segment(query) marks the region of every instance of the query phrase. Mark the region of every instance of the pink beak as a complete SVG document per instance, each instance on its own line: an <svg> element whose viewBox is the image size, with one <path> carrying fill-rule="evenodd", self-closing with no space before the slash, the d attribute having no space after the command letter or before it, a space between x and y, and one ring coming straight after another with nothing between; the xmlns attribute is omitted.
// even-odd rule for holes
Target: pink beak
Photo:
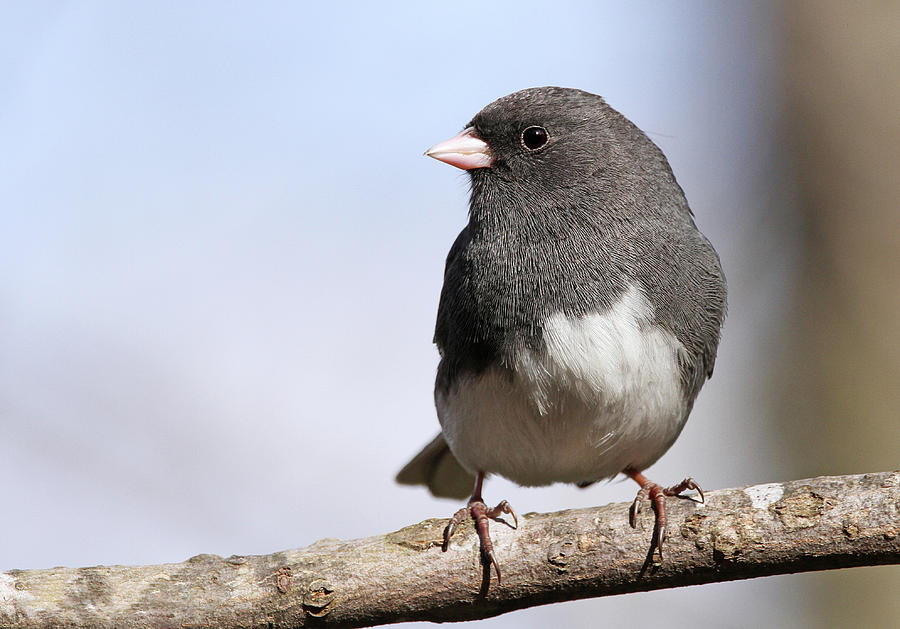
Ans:
<svg viewBox="0 0 900 629"><path fill-rule="evenodd" d="M474 129L469 127L456 136L435 145L426 151L425 155L459 168L467 170L489 167L493 164L494 159L490 152L488 144L474 135Z"/></svg>

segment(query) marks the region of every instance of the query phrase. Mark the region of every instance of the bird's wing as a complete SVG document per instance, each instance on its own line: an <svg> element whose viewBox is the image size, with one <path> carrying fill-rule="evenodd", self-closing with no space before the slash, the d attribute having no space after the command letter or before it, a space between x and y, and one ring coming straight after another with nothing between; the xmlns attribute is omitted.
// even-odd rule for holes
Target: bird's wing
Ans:
<svg viewBox="0 0 900 629"><path fill-rule="evenodd" d="M439 304L435 331L433 342L437 344L439 351L443 352L447 337L447 315L446 311L447 301L448 278L455 263L460 254L466 247L470 240L469 229L467 225L461 230L450 249L446 258L444 273L444 283L442 287Z"/></svg>
<svg viewBox="0 0 900 629"><path fill-rule="evenodd" d="M473 488L475 476L463 468L450 450L442 434L439 434L417 454L396 476L396 481L401 484L410 485L425 485L434 496L458 499L468 498Z"/></svg>

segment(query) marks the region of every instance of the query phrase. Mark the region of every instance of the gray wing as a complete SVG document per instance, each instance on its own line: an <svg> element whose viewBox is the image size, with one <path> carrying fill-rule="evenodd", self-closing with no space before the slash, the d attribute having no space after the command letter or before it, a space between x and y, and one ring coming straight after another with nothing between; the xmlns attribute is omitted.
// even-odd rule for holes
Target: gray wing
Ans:
<svg viewBox="0 0 900 629"><path fill-rule="evenodd" d="M469 498L474 484L475 477L463 468L452 453L440 432L436 437L417 454L396 476L396 481L401 484L408 485L426 485L433 496L458 499Z"/></svg>

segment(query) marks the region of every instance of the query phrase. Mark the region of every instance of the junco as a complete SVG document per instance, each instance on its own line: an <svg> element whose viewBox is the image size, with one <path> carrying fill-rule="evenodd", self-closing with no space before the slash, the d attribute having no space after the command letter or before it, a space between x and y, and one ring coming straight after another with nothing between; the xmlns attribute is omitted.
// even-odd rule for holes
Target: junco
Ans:
<svg viewBox="0 0 900 629"><path fill-rule="evenodd" d="M670 448L683 428L701 386L712 373L726 306L726 284L716 251L695 226L692 213L663 153L647 136L600 97L577 89L542 87L519 91L493 102L476 115L459 135L433 146L426 155L470 172L469 222L456 239L447 257L434 340L441 354L434 395L442 432L397 475L402 484L425 484L437 496L463 497L474 484L468 505L453 516L444 533L444 550L459 522L474 518L484 558L500 573L489 534L489 520L513 512L506 500L491 509L481 499L485 474L498 474L527 487L568 481L582 486L623 473L641 486L632 508L631 525L644 500L651 500L657 516L651 545L661 552L666 535L666 497L699 487L689 478L667 489L648 480L642 473Z"/></svg>

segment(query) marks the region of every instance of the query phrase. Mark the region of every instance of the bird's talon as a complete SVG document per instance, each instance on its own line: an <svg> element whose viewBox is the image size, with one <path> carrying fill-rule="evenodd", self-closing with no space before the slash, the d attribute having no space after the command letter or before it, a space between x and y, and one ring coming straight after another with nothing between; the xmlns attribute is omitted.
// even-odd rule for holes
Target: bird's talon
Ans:
<svg viewBox="0 0 900 629"><path fill-rule="evenodd" d="M498 585L501 581L501 573L499 565L495 557L493 550L487 551L487 558L491 565L493 565L495 571L497 575Z"/></svg>
<svg viewBox="0 0 900 629"><path fill-rule="evenodd" d="M450 536L452 535L452 531L450 531L450 525L444 530L442 547L442 552L446 552L449 547Z"/></svg>
<svg viewBox="0 0 900 629"><path fill-rule="evenodd" d="M492 519L499 520L499 516L502 514L508 514L512 516L515 524L510 528L518 529L518 521L515 513L508 501L503 500L488 514Z"/></svg>
<svg viewBox="0 0 900 629"><path fill-rule="evenodd" d="M450 539L456 531L460 522L464 519L469 516L470 512L468 506L456 512L450 519L443 532L442 552L448 551Z"/></svg>
<svg viewBox="0 0 900 629"><path fill-rule="evenodd" d="M651 555L656 551L661 562L663 558L663 548L668 536L668 523L666 501L666 496L680 496L686 490L697 490L702 504L705 500L702 490L692 478L686 478L677 485L667 488L663 488L649 480L641 473L633 469L626 469L625 473L641 486L632 505L629 521L634 529L637 515L640 511L644 500L650 500L656 515L653 535L651 539Z"/></svg>
<svg viewBox="0 0 900 629"><path fill-rule="evenodd" d="M493 551L493 546L490 535L490 519L500 521L510 526L501 516L505 514L511 515L515 524L514 528L518 528L518 518L508 501L502 500L494 508L488 508L481 497L481 492L484 476L484 472L477 472L474 490L467 505L455 513L448 523L444 531L444 540L442 548L445 552L448 548L450 538L457 529L459 524L468 519L473 520L475 531L479 539L480 555L483 563L488 569L487 576L489 580L491 565L497 575L498 584L500 582L501 574L499 564Z"/></svg>
<svg viewBox="0 0 900 629"><path fill-rule="evenodd" d="M642 510L642 505L644 497L639 493L638 495L632 503L629 515L629 521L631 528L637 528L637 519L640 514Z"/></svg>

